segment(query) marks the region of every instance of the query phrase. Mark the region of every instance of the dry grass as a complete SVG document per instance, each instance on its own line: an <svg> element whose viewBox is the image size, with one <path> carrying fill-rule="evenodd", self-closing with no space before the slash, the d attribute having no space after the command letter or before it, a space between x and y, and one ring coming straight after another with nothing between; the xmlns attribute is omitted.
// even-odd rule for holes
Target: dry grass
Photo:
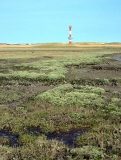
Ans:
<svg viewBox="0 0 121 160"><path fill-rule="evenodd" d="M25 48L38 47L42 47L42 48L46 46L50 46L52 48L65 47L70 46L67 42L67 44L65 43L66 44L62 43L39 43L41 44L37 43L39 44L0 44L0 48ZM93 47L99 47L103 46L107 47L105 46L110 47L108 46L113 47L121 47L121 43L112 43L96 42L84 42L80 43L73 43L71 46L78 47L84 47L88 48Z"/></svg>

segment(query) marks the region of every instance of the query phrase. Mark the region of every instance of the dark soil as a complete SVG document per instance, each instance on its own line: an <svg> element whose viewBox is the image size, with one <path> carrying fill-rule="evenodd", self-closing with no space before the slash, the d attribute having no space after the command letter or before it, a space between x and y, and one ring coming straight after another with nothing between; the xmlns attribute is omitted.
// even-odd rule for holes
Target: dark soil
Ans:
<svg viewBox="0 0 121 160"><path fill-rule="evenodd" d="M78 137L84 134L86 134L87 130L85 129L76 130L78 129L73 129L68 132L62 133L55 133L49 134L47 135L47 139L55 139L61 141L66 144L70 147L76 147L75 144L74 144Z"/></svg>
<svg viewBox="0 0 121 160"><path fill-rule="evenodd" d="M20 146L19 139L19 135L16 135L8 131L4 130L0 130L0 138L3 139L2 145L6 145L6 142L8 146L9 145L11 147L16 147ZM9 140L7 143L6 139L10 139Z"/></svg>
<svg viewBox="0 0 121 160"><path fill-rule="evenodd" d="M90 128L88 128L72 129L67 132L63 132L55 133L57 132L53 133L49 133L47 134L42 132L41 129L33 127L29 127L28 129L28 133L34 135L39 136L43 134L46 136L48 140L56 139L57 140L61 141L70 147L74 147L75 146L74 142L76 141L78 137L82 135L87 133L89 129Z"/></svg>
<svg viewBox="0 0 121 160"><path fill-rule="evenodd" d="M53 133L49 133L47 134L41 131L41 129L33 127L30 128L29 126L28 130L28 134L31 134L36 136L45 135L49 141L50 140L55 139L61 141L70 147L74 147L75 146L74 142L75 142L77 138L83 134L87 134L85 133L88 132L88 128L76 129L71 129L71 130L67 132ZM9 131L4 130L0 130L0 138L3 139L2 144L2 145L6 145L6 144L10 146L11 147L20 147L22 145L19 141L19 135L16 135L12 133ZM9 139L9 141L8 141L5 139Z"/></svg>

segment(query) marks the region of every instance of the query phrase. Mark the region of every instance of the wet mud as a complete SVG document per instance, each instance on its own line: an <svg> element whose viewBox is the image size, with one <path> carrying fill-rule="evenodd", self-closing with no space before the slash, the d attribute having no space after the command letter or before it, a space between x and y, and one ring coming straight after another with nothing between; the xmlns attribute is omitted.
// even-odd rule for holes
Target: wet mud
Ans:
<svg viewBox="0 0 121 160"><path fill-rule="evenodd" d="M82 135L87 133L87 130L85 129L78 130L74 129L72 130L68 131L70 132L62 133L56 133L58 134L54 133L50 134L47 135L47 139L55 139L61 141L65 144L69 146L70 147L76 147L75 141L76 141L78 137Z"/></svg>
<svg viewBox="0 0 121 160"><path fill-rule="evenodd" d="M74 147L75 146L75 142L79 136L80 136L87 133L89 129L90 128L75 129L75 128L70 130L67 132L63 132L55 133L57 132L51 133L49 133L47 134L41 131L41 129L33 127L29 128L28 129L28 133L34 135L38 136L43 135L45 135L46 136L48 140L52 140L55 139L62 142L70 147Z"/></svg>
<svg viewBox="0 0 121 160"><path fill-rule="evenodd" d="M21 145L19 142L19 135L16 135L8 131L4 130L0 130L0 141L1 145L8 145L10 147L20 147Z"/></svg>
<svg viewBox="0 0 121 160"><path fill-rule="evenodd" d="M49 133L47 134L41 131L42 130L37 128L33 127L35 128L31 127L33 128L28 128L28 134L34 135L35 136L39 136L44 135L46 136L48 140L52 140L54 139L62 142L70 147L76 147L75 142L79 136L80 136L87 133L88 131L88 129L71 129L71 130L67 132L53 133ZM1 145L8 145L10 147L18 147L22 146L22 142L21 144L19 140L19 135L16 135L8 131L4 130L0 130L0 141Z"/></svg>

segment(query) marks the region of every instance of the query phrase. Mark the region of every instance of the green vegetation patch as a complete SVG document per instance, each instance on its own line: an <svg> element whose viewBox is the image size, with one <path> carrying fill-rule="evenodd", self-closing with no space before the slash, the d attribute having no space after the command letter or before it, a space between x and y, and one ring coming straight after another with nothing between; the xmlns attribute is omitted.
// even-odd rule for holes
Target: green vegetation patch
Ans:
<svg viewBox="0 0 121 160"><path fill-rule="evenodd" d="M59 60L51 60L41 61L28 63L24 63L17 65L19 64L14 65L15 68L17 68L17 70L21 69L25 71L13 72L11 74L12 77L16 77L32 79L36 79L43 80L43 79L47 80L51 80L64 79L67 77L65 76L68 71L68 68L67 70L66 66L71 65L77 64L75 65L82 64L96 64L100 62L101 60L101 58L99 56L98 59L95 55L94 57L87 55L81 55L83 56L77 55L78 58L76 58L73 56L66 56L63 58ZM29 72L30 70L34 70L36 72ZM8 74L5 75L8 76Z"/></svg>
<svg viewBox="0 0 121 160"><path fill-rule="evenodd" d="M76 56L71 54L72 55L65 55L67 54L66 52L64 57L63 55L60 59L48 60L40 60L31 62L21 63L13 62L15 63L9 62L10 68L7 67L9 66L4 66L4 68L3 70L1 66L0 80L1 79L19 79L36 80L42 81L45 80L45 81L52 80L60 80L66 79L66 74L68 73L68 69L67 66L70 65L81 65L85 64L86 65L95 64L99 64L102 60L102 55L106 53L99 53L98 56L94 53L89 54L87 53L83 53L79 52L78 55L76 52ZM25 62L24 59L23 62ZM4 63L2 64L4 65ZM6 67L8 68L5 68Z"/></svg>
<svg viewBox="0 0 121 160"><path fill-rule="evenodd" d="M85 107L89 106L93 106L94 107L98 105L98 107L99 107L103 106L105 97L104 95L105 91L104 89L97 87L86 86L82 86L79 88L72 88L74 87L70 84L65 84L60 86L59 86L53 89L38 95L36 98L40 100L48 102L58 106L68 106L73 105Z"/></svg>
<svg viewBox="0 0 121 160"><path fill-rule="evenodd" d="M70 152L73 156L74 154L76 158L74 159L82 159L82 160L86 159L101 160L103 157L104 159L104 153L102 151L101 152L99 148L92 146L84 146L80 148L75 148L70 151Z"/></svg>

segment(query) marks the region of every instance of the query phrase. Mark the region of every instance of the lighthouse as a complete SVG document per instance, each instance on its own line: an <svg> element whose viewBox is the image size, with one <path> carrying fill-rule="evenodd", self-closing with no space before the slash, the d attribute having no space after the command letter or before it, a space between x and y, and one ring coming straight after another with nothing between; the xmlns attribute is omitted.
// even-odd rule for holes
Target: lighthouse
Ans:
<svg viewBox="0 0 121 160"><path fill-rule="evenodd" d="M73 26L69 25L69 35L68 40L69 38L69 44L72 44L72 37L73 39L72 34L72 27Z"/></svg>

